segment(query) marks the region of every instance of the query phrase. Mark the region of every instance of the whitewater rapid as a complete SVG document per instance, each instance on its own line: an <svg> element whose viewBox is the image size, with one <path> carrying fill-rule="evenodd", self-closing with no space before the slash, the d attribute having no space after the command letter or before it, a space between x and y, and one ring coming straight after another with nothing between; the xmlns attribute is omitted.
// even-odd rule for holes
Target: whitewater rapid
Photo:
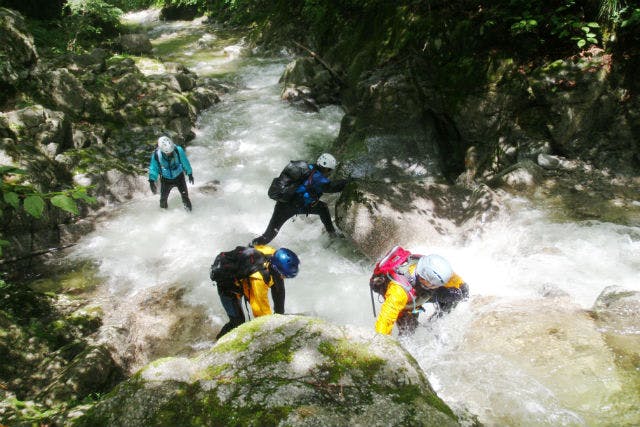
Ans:
<svg viewBox="0 0 640 427"><path fill-rule="evenodd" d="M158 197L148 192L139 194L130 202L114 208L113 215L98 224L96 231L82 239L69 257L93 261L112 298L126 299L155 287L180 285L187 288L186 302L204 307L212 325L219 327L228 320L207 274L215 253L248 243L265 229L275 204L267 196L268 185L290 159L314 160L314 156L330 148L337 135L344 112L337 106L325 107L317 113L302 112L281 101L279 79L290 57L262 57L258 55L242 55L242 39L237 39L215 51L208 62L196 45L173 56L196 72L213 75L222 67L240 86L199 117L195 138L186 148L195 176L195 186L189 186L194 212L184 212L176 189L170 196L168 210L158 208ZM547 213L516 198L496 221L487 224L472 237L448 236L446 245L432 246L428 242L406 249L423 254L435 252L445 256L470 286L471 300L461 304L449 317L430 324L424 323L414 338L402 341L425 370L436 390L454 407L471 398L475 407L494 408L481 418L490 425L587 425L591 422L567 407L537 378L499 355L483 352L458 353L467 332L488 301L506 308L514 301L542 299L552 289L566 293L570 302L588 310L605 286L616 285L640 291L640 228L595 222L554 222ZM374 260L365 258L347 239L331 242L317 217L300 216L285 224L272 244L294 250L302 260L299 276L287 282L286 310L373 330L374 321L368 284ZM153 35L159 39L175 32L203 35L209 31L199 22L155 25ZM333 209L334 196L325 197ZM468 365L478 364L475 372Z"/></svg>

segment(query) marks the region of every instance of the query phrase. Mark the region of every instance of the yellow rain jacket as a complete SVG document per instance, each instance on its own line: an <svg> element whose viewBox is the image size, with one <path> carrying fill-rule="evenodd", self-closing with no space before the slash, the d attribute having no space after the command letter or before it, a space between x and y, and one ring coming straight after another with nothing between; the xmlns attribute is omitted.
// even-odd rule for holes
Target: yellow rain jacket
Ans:
<svg viewBox="0 0 640 427"><path fill-rule="evenodd" d="M414 301L402 285L395 281L391 280L384 295L385 299L382 305L378 316L375 325L376 332L387 335L391 334L393 327L403 311L411 311L416 308L429 301L433 295L433 292L421 293ZM449 281L442 288L454 288L459 289L466 285L460 276L454 273ZM409 267L408 275L414 276L417 263L415 263Z"/></svg>
<svg viewBox="0 0 640 427"><path fill-rule="evenodd" d="M274 284L273 276L269 275L269 279L266 283L262 275L259 271L252 274L247 278L239 281L240 286L242 287L245 298L249 301L254 317L258 317L272 314L272 310L269 302L268 291ZM271 256L276 251L273 247L266 245L257 245L253 247L267 256Z"/></svg>

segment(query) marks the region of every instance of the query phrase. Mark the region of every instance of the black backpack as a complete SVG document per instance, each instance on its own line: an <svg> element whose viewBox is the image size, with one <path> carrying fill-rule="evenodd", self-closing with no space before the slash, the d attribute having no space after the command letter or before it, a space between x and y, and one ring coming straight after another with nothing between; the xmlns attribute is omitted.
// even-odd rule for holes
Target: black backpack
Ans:
<svg viewBox="0 0 640 427"><path fill-rule="evenodd" d="M230 251L220 252L216 257L210 269L210 279L219 287L225 290L231 290L235 289L240 291L234 281L246 278L255 272L260 271L265 281L269 283L270 277L269 272L266 266L269 257L254 248L250 247L237 246L236 248Z"/></svg>
<svg viewBox="0 0 640 427"><path fill-rule="evenodd" d="M268 191L268 196L272 199L281 202L290 202L293 198L297 189L308 177L311 174L312 170L306 161L298 160L296 161L290 161L288 165L282 171L279 176L273 179Z"/></svg>

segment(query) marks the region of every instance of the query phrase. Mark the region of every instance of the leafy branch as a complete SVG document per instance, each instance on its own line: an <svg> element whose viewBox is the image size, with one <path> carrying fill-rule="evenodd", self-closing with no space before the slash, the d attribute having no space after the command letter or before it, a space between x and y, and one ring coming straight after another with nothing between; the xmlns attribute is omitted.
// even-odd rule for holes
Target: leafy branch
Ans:
<svg viewBox="0 0 640 427"><path fill-rule="evenodd" d="M12 166L0 165L0 217L2 216L5 208L8 207L17 211L22 210L32 217L38 219L42 217L47 201L53 206L57 208L75 215L79 215L78 200L88 204L92 204L96 202L95 198L86 194L89 187L75 186L73 188L54 192L42 193L37 191L30 185L25 185L20 183L20 177L25 176L28 171ZM0 239L0 257L2 254L2 247L9 245L8 241Z"/></svg>

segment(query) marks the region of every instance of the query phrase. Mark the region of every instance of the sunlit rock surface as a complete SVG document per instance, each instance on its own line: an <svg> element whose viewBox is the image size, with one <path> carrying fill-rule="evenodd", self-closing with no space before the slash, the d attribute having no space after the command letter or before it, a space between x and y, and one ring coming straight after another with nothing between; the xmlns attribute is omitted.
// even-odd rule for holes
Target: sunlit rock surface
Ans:
<svg viewBox="0 0 640 427"><path fill-rule="evenodd" d="M194 354L194 340L213 341L217 331L208 320L207 312L200 306L193 306L184 302L185 288L178 286L163 287L157 286L128 298L127 300L115 305L105 302L105 325L101 330L100 341L113 344L114 350L114 357L130 374L158 357L178 355L182 356Z"/></svg>
<svg viewBox="0 0 640 427"><path fill-rule="evenodd" d="M500 198L485 185L473 190L423 181L379 182L364 180L347 187L336 205L336 220L341 230L348 234L362 252L373 258L377 258L399 242L408 247L426 242L433 245L444 243L453 236L464 234L466 230L471 232L493 217L501 208Z"/></svg>
<svg viewBox="0 0 640 427"><path fill-rule="evenodd" d="M429 369L429 378L449 376L448 386L437 390L443 398L453 394L464 395L465 406L482 421L496 420L499 425L516 425L518 420L529 419L532 426L583 425L636 425L640 420L638 408L638 373L631 368L620 366L615 353L611 350L589 312L582 309L565 297L557 296L539 299L520 299L505 303L489 303L480 310L466 334L462 344L450 360ZM451 375L466 379L473 378L472 382L454 381ZM455 384L459 385L454 389L447 388Z"/></svg>
<svg viewBox="0 0 640 427"><path fill-rule="evenodd" d="M0 55L4 59L0 68L0 85L13 85L26 78L33 66L37 63L38 57L32 36L28 31L24 19L21 14L9 9L4 8L0 8ZM0 96L0 100L4 99L4 93ZM2 90L6 90L5 86Z"/></svg>
<svg viewBox="0 0 640 427"><path fill-rule="evenodd" d="M260 318L244 324L224 337L210 350L193 359L171 358L156 361L119 386L106 398L77 421L80 426L106 425L113 426L205 425L394 426L459 425L453 413L435 394L418 364L399 344L395 339L350 327L339 327L318 319L299 316L274 315Z"/></svg>
<svg viewBox="0 0 640 427"><path fill-rule="evenodd" d="M597 323L605 337L607 343L617 355L618 361L622 366L640 371L640 315L640 292L615 286L611 286L604 289L596 301L593 308ZM640 372L637 380L640 385Z"/></svg>

